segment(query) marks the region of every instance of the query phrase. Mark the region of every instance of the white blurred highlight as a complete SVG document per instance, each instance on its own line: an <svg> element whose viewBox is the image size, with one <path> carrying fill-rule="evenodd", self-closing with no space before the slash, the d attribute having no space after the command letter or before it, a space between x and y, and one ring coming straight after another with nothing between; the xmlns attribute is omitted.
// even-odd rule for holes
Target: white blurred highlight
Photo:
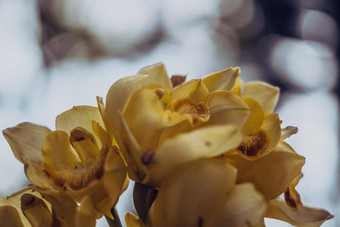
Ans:
<svg viewBox="0 0 340 227"><path fill-rule="evenodd" d="M126 53L140 43L142 40L147 39L156 28L158 21L159 14L158 9L159 2L156 0L128 0L124 1L114 0L110 1L104 0L90 1L92 0L63 0L51 2L52 6L51 8L55 18L68 28L79 31L84 30L97 41L102 48L114 54L121 54Z"/></svg>
<svg viewBox="0 0 340 227"><path fill-rule="evenodd" d="M269 58L270 64L274 71L280 76L297 86L304 89L332 89L335 85L337 79L338 67L334 52L325 46L319 43L313 42L302 41L294 39L284 38L280 38L272 44Z"/></svg>
<svg viewBox="0 0 340 227"><path fill-rule="evenodd" d="M299 16L296 26L297 26L297 33L304 39L318 41L331 46L337 47L339 40L339 33L337 24L334 19L327 14L323 12L316 10L303 10Z"/></svg>

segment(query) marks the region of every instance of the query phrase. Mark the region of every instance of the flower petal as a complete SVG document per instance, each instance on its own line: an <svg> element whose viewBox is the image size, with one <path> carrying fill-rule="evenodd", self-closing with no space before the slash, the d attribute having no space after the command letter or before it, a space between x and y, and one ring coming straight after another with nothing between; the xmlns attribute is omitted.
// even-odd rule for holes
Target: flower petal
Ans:
<svg viewBox="0 0 340 227"><path fill-rule="evenodd" d="M239 127L242 127L246 120L249 114L249 110L247 104L243 100L243 99L233 93L229 91L218 91L210 94L209 97L208 105L210 113L210 118L208 124L232 124Z"/></svg>
<svg viewBox="0 0 340 227"><path fill-rule="evenodd" d="M41 148L44 142L45 138L50 131L48 128L36 125L28 122L24 122L12 128L8 128L2 132L11 147L16 158L21 162L25 164L28 162L33 162L39 164L41 164L42 161Z"/></svg>
<svg viewBox="0 0 340 227"><path fill-rule="evenodd" d="M258 131L262 125L265 115L260 105L254 99L248 98L243 98L244 102L248 105L249 111L249 115L242 129L242 132L246 135L251 135L257 132L259 132Z"/></svg>
<svg viewBox="0 0 340 227"><path fill-rule="evenodd" d="M143 227L145 226L141 219L137 216L129 212L127 212L125 216L125 222L127 226L128 227Z"/></svg>
<svg viewBox="0 0 340 227"><path fill-rule="evenodd" d="M293 180L297 176L300 174L302 166L304 165L304 157L297 155L289 145L283 142L283 143L266 155L256 160L252 161L247 160L238 155L231 155L226 157L238 170L237 182L252 182L261 193L268 199L273 199L283 193Z"/></svg>
<svg viewBox="0 0 340 227"><path fill-rule="evenodd" d="M261 129L266 133L267 141L267 150L269 150L269 151L276 147L276 146L280 140L281 134L281 130L280 126L281 122L277 113L271 113L271 114L266 116L262 124Z"/></svg>
<svg viewBox="0 0 340 227"><path fill-rule="evenodd" d="M203 81L206 86L210 92L221 90L229 90L234 86L236 78L237 78L240 72L240 68L238 67L232 68L234 67L230 67L228 68L223 70L209 75L204 78Z"/></svg>
<svg viewBox="0 0 340 227"><path fill-rule="evenodd" d="M119 118L120 122L119 126L122 130L121 131L121 140L123 145L120 148L128 167L128 172L129 178L135 181L141 181L145 176L147 170L145 166L143 165L141 160L142 150L139 144L130 130L123 116L120 113Z"/></svg>
<svg viewBox="0 0 340 227"><path fill-rule="evenodd" d="M235 81L235 83L232 89L231 90L232 92L238 95L241 95L241 92L243 84L243 80L239 77L237 77Z"/></svg>
<svg viewBox="0 0 340 227"><path fill-rule="evenodd" d="M296 127L291 126L287 126L287 127L281 130L281 136L280 141L286 140L285 139L290 137L292 135L296 134L298 132L298 128Z"/></svg>
<svg viewBox="0 0 340 227"><path fill-rule="evenodd" d="M167 74L166 69L163 63L158 63L144 68L139 71L138 74L146 74L148 75L148 79L150 84L152 83L161 85L167 90L171 90L172 88L172 84Z"/></svg>
<svg viewBox="0 0 340 227"><path fill-rule="evenodd" d="M24 227L24 225L21 219L18 211L13 206L7 205L1 205L1 202L0 205L0 226L13 227Z"/></svg>
<svg viewBox="0 0 340 227"><path fill-rule="evenodd" d="M104 127L104 125L99 109L95 107L89 106L74 106L73 108L69 110L64 112L56 117L56 128L57 130L61 130L66 132L69 134L73 129L77 127L81 127L94 134L93 132L92 121L93 121L97 122L100 126ZM101 143L100 138L96 135L95 135L97 143ZM101 145L98 146L101 147Z"/></svg>
<svg viewBox="0 0 340 227"><path fill-rule="evenodd" d="M8 197L0 199L0 226L14 226L12 227L21 226L51 226L52 223L51 206L38 192L33 189L33 186L28 186L16 192L12 195Z"/></svg>
<svg viewBox="0 0 340 227"><path fill-rule="evenodd" d="M236 171L233 167L223 160L213 159L202 159L186 163L179 166L165 179L149 212L149 219L146 224L153 226L202 226L201 222L208 226L215 226L212 225L225 205L226 196L233 187L235 179Z"/></svg>
<svg viewBox="0 0 340 227"><path fill-rule="evenodd" d="M179 100L183 100L187 99L191 101L198 102L206 101L208 97L209 92L202 79L195 79L186 82L174 88L171 93L171 100L173 101L178 99Z"/></svg>
<svg viewBox="0 0 340 227"><path fill-rule="evenodd" d="M270 113L274 110L279 94L279 88L275 87L263 82L250 82L245 85L243 90L242 97L255 99L261 106L265 113Z"/></svg>
<svg viewBox="0 0 340 227"><path fill-rule="evenodd" d="M129 103L124 114L124 117L131 131L143 150L157 147L160 135L162 129L176 124L186 119L185 117L180 115L181 114L174 115L164 110L162 105L157 96L154 90L142 88L134 94Z"/></svg>
<svg viewBox="0 0 340 227"><path fill-rule="evenodd" d="M287 205L282 199L278 198L270 201L267 213L266 212L266 217L272 218L284 221L296 226L307 227L315 227L320 226L323 222L334 217L327 211L322 209L318 209L301 206L297 209L292 208Z"/></svg>
<svg viewBox="0 0 340 227"><path fill-rule="evenodd" d="M151 185L155 186L159 186L166 175L177 165L186 161L207 157L212 157L217 156L228 150L235 148L241 141L241 135L239 130L235 127L228 125L219 125L217 126L211 126L202 128L186 133L180 134L163 142L161 146L156 150L153 158L147 166L149 170L149 176L146 178L144 183L147 182Z"/></svg>
<svg viewBox="0 0 340 227"><path fill-rule="evenodd" d="M62 131L53 131L47 135L42 148L42 152L44 163L48 165L51 168L55 170L60 170L70 168L75 168L77 162L81 162L78 155L71 147L69 140L69 136L66 132Z"/></svg>
<svg viewBox="0 0 340 227"><path fill-rule="evenodd" d="M213 226L260 226L263 222L263 218L267 208L266 202L261 194L256 191L253 185L249 183L236 185L229 193L226 203L222 212L223 213L216 222Z"/></svg>
<svg viewBox="0 0 340 227"><path fill-rule="evenodd" d="M113 147L109 152L104 164L104 173L101 180L105 191L105 195L104 199L100 200L102 198L96 198L93 196L97 201L93 201L96 203L96 208L107 216L111 218L111 211L110 213L111 208L115 206L120 196L127 187L128 185L127 172L127 168L119 152L117 147Z"/></svg>

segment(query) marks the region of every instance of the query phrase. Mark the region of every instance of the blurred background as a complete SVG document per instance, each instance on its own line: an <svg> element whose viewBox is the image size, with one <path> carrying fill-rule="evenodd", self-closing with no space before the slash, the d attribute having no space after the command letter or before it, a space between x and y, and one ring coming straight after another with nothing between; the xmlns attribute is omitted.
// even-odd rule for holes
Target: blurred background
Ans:
<svg viewBox="0 0 340 227"><path fill-rule="evenodd" d="M330 227L340 226L339 107L339 45L340 1L322 0L167 0L96 0L63 0L55 1L33 0L0 0L0 129L12 127L21 122L28 121L54 129L54 120L57 115L75 105L96 105L96 96L104 97L112 83L122 76L133 75L142 67L159 62L165 62L169 75L178 74L187 75L188 79L199 78L209 73L233 66L241 66L241 76L245 81L264 80L281 88L281 96L276 110L283 121L282 126L292 125L299 127L299 133L288 140L295 150L307 158L303 171L304 176L298 187L305 205L325 208L336 217L323 225ZM6 196L28 184L21 163L15 159L5 139L0 137L0 197ZM133 206L130 198L131 186L119 201L118 208L121 218ZM277 221L268 220L267 226L290 226ZM105 220L99 220L97 226L107 226Z"/></svg>

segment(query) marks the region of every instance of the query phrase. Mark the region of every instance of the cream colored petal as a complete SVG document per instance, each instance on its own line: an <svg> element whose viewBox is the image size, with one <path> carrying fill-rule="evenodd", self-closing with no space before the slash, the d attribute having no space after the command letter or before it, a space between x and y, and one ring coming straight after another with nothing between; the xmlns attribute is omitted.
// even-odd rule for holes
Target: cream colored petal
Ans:
<svg viewBox="0 0 340 227"><path fill-rule="evenodd" d="M58 220L58 226L64 227L73 226L77 227L76 222L77 212L77 208L78 206L74 199L72 199L69 195L65 193L60 191L56 191L39 189L40 192L44 197L52 206L52 210L53 218L57 220Z"/></svg>
<svg viewBox="0 0 340 227"><path fill-rule="evenodd" d="M298 132L298 128L296 127L291 126L287 126L287 127L281 130L281 136L280 141L282 141L297 133Z"/></svg>
<svg viewBox="0 0 340 227"><path fill-rule="evenodd" d="M166 90L171 90L172 88L172 84L167 74L166 69L163 63L158 63L144 68L139 71L138 74L147 74L149 83L162 85Z"/></svg>
<svg viewBox="0 0 340 227"><path fill-rule="evenodd" d="M204 78L203 81L206 86L210 92L221 90L229 90L234 86L236 78L237 78L240 72L240 68L238 67L232 68L234 67L230 67L228 68L223 70L209 75Z"/></svg>
<svg viewBox="0 0 340 227"><path fill-rule="evenodd" d="M239 77L237 77L235 81L235 83L232 89L231 90L232 92L238 95L240 95L242 90L243 84L243 80Z"/></svg>
<svg viewBox="0 0 340 227"><path fill-rule="evenodd" d="M304 157L297 155L288 144L284 144L279 146L273 150L268 154L254 161L250 161L245 159L240 156L236 155L225 157L238 169L238 173L237 182L252 182L261 193L268 199L273 199L283 193L293 180L297 176L301 173L301 169L305 161Z"/></svg>
<svg viewBox="0 0 340 227"><path fill-rule="evenodd" d="M125 222L127 227L143 227L145 226L141 219L137 216L129 212L127 212L125 216Z"/></svg>
<svg viewBox="0 0 340 227"><path fill-rule="evenodd" d="M142 150L139 144L130 130L123 116L121 114L117 117L119 117L120 123L119 127L122 129L120 134L122 143L123 144L120 148L128 167L128 172L129 178L135 181L141 181L145 176L147 170L145 166L143 164L141 160L142 152Z"/></svg>
<svg viewBox="0 0 340 227"><path fill-rule="evenodd" d="M77 227L95 227L96 225L96 217L97 212L94 206L93 207L93 202L91 198L91 196L86 196L86 197L81 200L83 201L80 201L79 206L75 209L77 209L75 220L76 224Z"/></svg>
<svg viewBox="0 0 340 227"><path fill-rule="evenodd" d="M21 209L25 216L28 220L32 226L52 226L53 219L52 216L51 211L47 206L45 202L41 197L41 196L37 197L29 193L26 193L21 196L20 201L21 199Z"/></svg>
<svg viewBox="0 0 340 227"><path fill-rule="evenodd" d="M242 129L243 134L247 135L251 135L255 133L257 133L261 126L262 126L265 115L261 107L258 102L253 99L249 98L243 98L244 102L248 105L249 111L249 115Z"/></svg>
<svg viewBox="0 0 340 227"><path fill-rule="evenodd" d="M0 226L50 226L52 221L51 210L51 206L38 192L33 189L33 186L28 186L16 192L12 195L8 197L0 199Z"/></svg>
<svg viewBox="0 0 340 227"><path fill-rule="evenodd" d="M81 162L78 156L75 152L71 147L69 140L69 136L66 132L62 131L53 131L47 135L44 143L42 147L42 153L44 162L51 168L55 170L61 170L69 168L75 168L77 162Z"/></svg>
<svg viewBox="0 0 340 227"><path fill-rule="evenodd" d="M106 193L107 197L96 204L97 209L106 215L106 216L111 217L111 213L110 211L116 204L120 196L125 190L127 187L126 180L127 182L127 168L121 156L117 147L113 147L109 152L104 165L104 174L101 179L104 189Z"/></svg>
<svg viewBox="0 0 340 227"><path fill-rule="evenodd" d="M261 194L256 191L253 185L249 183L236 185L229 193L221 215L218 218L213 226L261 226L262 221L264 216L267 209L267 204L265 200Z"/></svg>
<svg viewBox="0 0 340 227"><path fill-rule="evenodd" d="M180 165L165 179L149 212L149 216L147 222L147 226L197 226L218 226L212 224L219 218L220 212L224 207L229 193L234 186L236 171L233 167L223 160L213 159L200 159Z"/></svg>
<svg viewBox="0 0 340 227"><path fill-rule="evenodd" d="M20 217L18 210L13 207L14 206L6 205L1 205L0 203L0 226L13 227L24 227L24 225Z"/></svg>
<svg viewBox="0 0 340 227"><path fill-rule="evenodd" d="M56 129L59 130L66 131L64 132L70 133L72 129L76 128L77 127L81 127L92 133L93 133L92 121L93 121L97 122L100 126L104 127L104 125L99 109L95 107L89 106L74 106L73 108L69 110L64 112L56 117ZM101 147L100 140L96 135L95 135L97 143L99 143L99 147Z"/></svg>
<svg viewBox="0 0 340 227"><path fill-rule="evenodd" d="M174 88L171 93L171 100L183 100L187 99L191 101L198 102L203 102L207 101L208 96L209 92L202 79L195 79L186 82Z"/></svg>
<svg viewBox="0 0 340 227"><path fill-rule="evenodd" d="M241 135L238 129L229 125L219 125L217 126L211 126L202 128L186 133L180 134L170 139L164 141L159 148L155 152L154 156L147 165L150 175L146 178L144 183L147 183L153 186L159 186L166 175L177 165L186 161L207 157L212 157L217 156L228 150L235 148L241 141Z"/></svg>
<svg viewBox="0 0 340 227"><path fill-rule="evenodd" d="M266 116L262 124L261 129L265 132L267 140L267 150L269 150L269 151L276 147L276 146L280 140L281 134L281 129L280 127L281 121L279 118L278 114L274 113L269 114L271 115Z"/></svg>
<svg viewBox="0 0 340 227"><path fill-rule="evenodd" d="M125 112L125 110L131 98L137 90L144 86L151 86L151 85L155 88L160 88L171 89L171 83L169 78L165 78L166 74L162 73L151 73L150 75L146 74L140 74L133 76L123 78L114 83L109 90L106 99L106 110L103 106L101 102L98 102L98 105L105 121L106 127L111 137L115 138L119 146L120 147L124 146L122 139L121 132L122 130L120 122L120 114ZM156 71L163 72L160 70L161 66L154 65L154 72ZM147 68L141 71L143 72L150 71L153 66L151 68Z"/></svg>
<svg viewBox="0 0 340 227"><path fill-rule="evenodd" d="M210 113L210 118L208 124L232 124L241 128L245 122L249 114L248 105L244 102L242 98L229 91L218 91L210 94L209 97L208 105Z"/></svg>
<svg viewBox="0 0 340 227"><path fill-rule="evenodd" d="M2 132L11 147L16 158L20 161L25 164L28 162L34 162L40 164L42 160L41 148L44 142L45 138L50 131L48 128L36 125L28 122L24 122L12 128L8 128Z"/></svg>
<svg viewBox="0 0 340 227"><path fill-rule="evenodd" d="M297 209L294 209L288 206L282 199L278 198L269 202L269 207L267 212L266 217L272 218L284 221L296 226L305 227L318 227L327 220L328 220L334 217L327 211L322 209L318 209L306 207L302 206Z"/></svg>
<svg viewBox="0 0 340 227"><path fill-rule="evenodd" d="M165 128L177 124L182 121L186 119L184 116L172 114L167 111L164 111L162 104L159 100L157 95L154 90L142 88L132 97L128 105L124 114L124 117L131 131L136 139L140 145L142 150L144 151L147 149L154 148L158 147L158 143L161 131Z"/></svg>
<svg viewBox="0 0 340 227"><path fill-rule="evenodd" d="M274 109L279 96L279 91L281 90L277 87L275 87L263 82L250 82L245 85L243 90L242 97L255 99L261 106L265 113L271 113Z"/></svg>

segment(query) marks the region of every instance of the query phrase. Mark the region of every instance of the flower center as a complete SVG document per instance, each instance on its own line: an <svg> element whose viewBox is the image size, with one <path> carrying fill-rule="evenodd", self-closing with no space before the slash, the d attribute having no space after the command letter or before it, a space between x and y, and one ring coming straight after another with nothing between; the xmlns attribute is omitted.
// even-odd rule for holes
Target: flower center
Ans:
<svg viewBox="0 0 340 227"><path fill-rule="evenodd" d="M265 133L261 131L260 131L255 134L249 135L245 137L245 138L237 148L239 150L244 154L248 156L256 156L259 152L264 150L267 147L265 146L267 141Z"/></svg>
<svg viewBox="0 0 340 227"><path fill-rule="evenodd" d="M204 102L196 103L189 100L176 100L173 102L174 110L177 112L183 115L187 115L191 117L193 123L201 122L205 122L208 121L210 116L209 111L205 103Z"/></svg>

